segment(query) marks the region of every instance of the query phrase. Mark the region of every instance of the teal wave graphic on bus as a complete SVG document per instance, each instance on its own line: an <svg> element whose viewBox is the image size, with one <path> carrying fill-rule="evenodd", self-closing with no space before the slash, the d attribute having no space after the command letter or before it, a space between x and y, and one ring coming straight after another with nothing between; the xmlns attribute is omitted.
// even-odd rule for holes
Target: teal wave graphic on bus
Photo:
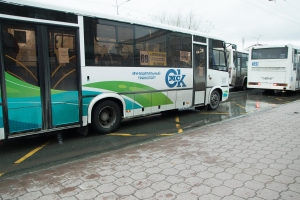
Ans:
<svg viewBox="0 0 300 200"><path fill-rule="evenodd" d="M8 98L8 104L9 124L10 132L17 132L24 131L24 127L27 130L42 129L42 107L40 97L28 97L26 98ZM55 126L72 123L78 122L79 116L78 95L78 91L60 91L60 92L51 96L52 121L52 125ZM61 113L63 109L63 113L69 113L66 115ZM20 115L20 111L23 113Z"/></svg>
<svg viewBox="0 0 300 200"><path fill-rule="evenodd" d="M31 84L25 82L17 78L6 72L5 73L5 77L7 101L8 114L9 122L8 120L9 128L10 133L18 132L26 130L31 130L40 129L42 126L42 110L40 94L40 88Z"/></svg>
<svg viewBox="0 0 300 200"><path fill-rule="evenodd" d="M28 130L42 129L42 107L40 93L40 88L31 84L25 82L5 72L6 82L7 104L8 108L9 124L9 132L12 133ZM79 120L78 91L73 91L51 90L51 96L52 120L53 126L55 126L75 122ZM67 115L62 115L61 113L62 109L66 113L70 113Z"/></svg>
<svg viewBox="0 0 300 200"><path fill-rule="evenodd" d="M228 97L229 93L229 92L230 91L226 90L224 91L223 92L223 97Z"/></svg>
<svg viewBox="0 0 300 200"><path fill-rule="evenodd" d="M63 91L51 90L51 99L52 119L52 125L55 126L73 123L75 123L79 121L79 106L78 95L78 91Z"/></svg>
<svg viewBox="0 0 300 200"><path fill-rule="evenodd" d="M84 87L90 88L92 91L93 87L95 89L101 89L110 91L118 93L133 93L131 94L124 94L125 98L124 99L126 103L126 110L130 110L143 107L149 107L162 105L173 104L172 100L166 95L164 93L160 92L156 92L155 93L156 89L146 85L138 83L125 81L105 81L103 82L97 82L84 85ZM83 91L83 95L88 94L89 91ZM151 91L151 95L149 95L150 93L149 92ZM144 92L146 93L141 93Z"/></svg>
<svg viewBox="0 0 300 200"><path fill-rule="evenodd" d="M2 106L0 106L0 128L3 128L4 127L3 120L2 110Z"/></svg>

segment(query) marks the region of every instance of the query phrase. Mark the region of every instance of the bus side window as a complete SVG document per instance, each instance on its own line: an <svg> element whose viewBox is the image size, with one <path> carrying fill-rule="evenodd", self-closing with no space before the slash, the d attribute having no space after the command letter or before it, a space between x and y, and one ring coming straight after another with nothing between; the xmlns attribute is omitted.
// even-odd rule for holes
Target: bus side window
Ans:
<svg viewBox="0 0 300 200"><path fill-rule="evenodd" d="M135 55L136 66L167 66L166 49L166 35L167 31L155 28L146 27L138 25L136 25L135 28L135 44L136 46ZM154 59L148 59L149 57Z"/></svg>
<svg viewBox="0 0 300 200"><path fill-rule="evenodd" d="M183 67L188 68L192 67L191 58L191 51L192 53L191 46L191 36L185 34L179 33L169 33L167 37L168 48L167 53L167 66L172 67Z"/></svg>
<svg viewBox="0 0 300 200"><path fill-rule="evenodd" d="M241 68L247 68L247 54L243 53L242 54L242 59L241 57L242 61L241 64Z"/></svg>

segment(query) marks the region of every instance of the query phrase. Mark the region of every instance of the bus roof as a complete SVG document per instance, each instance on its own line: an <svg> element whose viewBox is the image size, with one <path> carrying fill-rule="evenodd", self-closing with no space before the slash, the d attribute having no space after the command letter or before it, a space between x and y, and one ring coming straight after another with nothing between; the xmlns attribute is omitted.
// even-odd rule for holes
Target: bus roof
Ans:
<svg viewBox="0 0 300 200"><path fill-rule="evenodd" d="M63 0L59 1L59 3L47 0L48 1L40 0L0 0L1 2L23 6L29 6L39 8L47 9L64 12L72 13L76 15L80 15L85 16L94 17L112 20L133 24L154 27L177 32L186 33L193 35L201 36L205 37L220 40L224 40L218 37L198 31L191 30L159 23L148 21L143 21L132 18L119 16L120 15L109 15L99 12L100 4L96 4L99 6L92 5L90 1L78 0Z"/></svg>
<svg viewBox="0 0 300 200"><path fill-rule="evenodd" d="M271 48L284 47L288 47L298 49L300 50L300 46L298 46L291 44L276 44L278 45L274 44L269 44L271 45L267 45L255 46L251 47L251 51L253 49L258 49Z"/></svg>

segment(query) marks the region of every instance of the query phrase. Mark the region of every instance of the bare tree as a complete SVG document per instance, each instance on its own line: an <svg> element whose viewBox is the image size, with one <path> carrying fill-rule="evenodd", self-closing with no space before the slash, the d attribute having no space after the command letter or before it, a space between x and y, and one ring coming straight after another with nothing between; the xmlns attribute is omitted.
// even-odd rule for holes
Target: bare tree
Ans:
<svg viewBox="0 0 300 200"><path fill-rule="evenodd" d="M170 18L170 24L173 24L178 27L183 27L184 26L182 20L182 16L180 12L177 14L177 15L172 18Z"/></svg>
<svg viewBox="0 0 300 200"><path fill-rule="evenodd" d="M152 17L152 21L158 22L164 24L168 24L167 21L167 17L166 12L163 12L159 15L154 15L150 17Z"/></svg>
<svg viewBox="0 0 300 200"><path fill-rule="evenodd" d="M194 30L198 30L199 29L199 25L201 25L198 23L202 21L200 20L198 21L197 17L193 12L192 10L187 16L186 18L186 22L187 26L186 28Z"/></svg>
<svg viewBox="0 0 300 200"><path fill-rule="evenodd" d="M204 32L209 33L211 28L213 28L212 22L210 21L208 21L204 22L200 16L195 14L192 10L188 13L189 14L183 16L181 12L180 11L178 12L174 15L168 15L164 12L159 15L154 15L151 17L153 21L161 23L179 27L186 28L192 30L196 30Z"/></svg>

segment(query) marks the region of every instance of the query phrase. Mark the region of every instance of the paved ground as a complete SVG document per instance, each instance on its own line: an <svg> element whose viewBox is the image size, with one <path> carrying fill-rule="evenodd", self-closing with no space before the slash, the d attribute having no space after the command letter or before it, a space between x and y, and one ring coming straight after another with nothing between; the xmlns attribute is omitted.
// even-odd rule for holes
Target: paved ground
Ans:
<svg viewBox="0 0 300 200"><path fill-rule="evenodd" d="M267 110L231 120L199 128L185 133L144 144L119 150L93 157L25 175L17 176L4 180L0 182L0 199L82 199L126 199L130 200L141 199L183 199L187 200L208 199L228 199L232 200L239 199L255 200L262 199L273 199L300 200L300 101L298 101Z"/></svg>

